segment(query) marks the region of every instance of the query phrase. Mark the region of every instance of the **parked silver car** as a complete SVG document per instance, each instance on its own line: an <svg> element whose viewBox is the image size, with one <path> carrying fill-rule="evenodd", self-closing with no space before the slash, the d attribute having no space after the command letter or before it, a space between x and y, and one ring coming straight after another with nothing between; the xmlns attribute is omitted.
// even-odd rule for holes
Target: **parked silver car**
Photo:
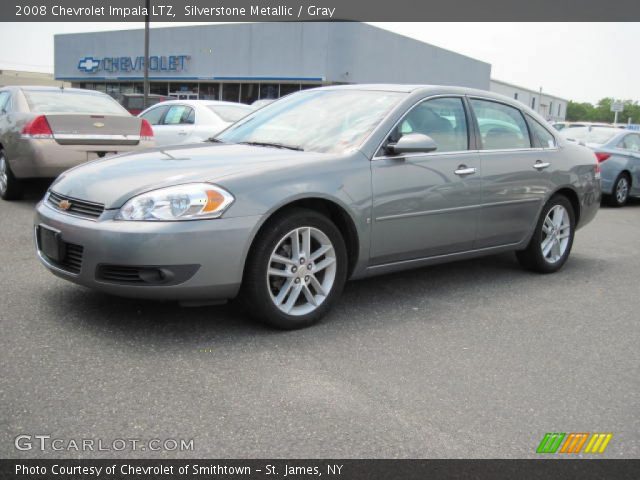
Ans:
<svg viewBox="0 0 640 480"><path fill-rule="evenodd" d="M436 86L353 85L322 88L297 92L259 110L230 127L209 144L169 147L100 161L68 171L57 180L37 208L35 226L38 257L47 268L64 279L113 294L185 302L242 297L251 315L279 328L305 327L321 318L338 299L346 280L416 267L514 250L524 266L540 272L553 272L562 267L570 253L575 230L593 220L601 200L596 158L589 149L562 140L542 118L516 101L484 91Z"/></svg>
<svg viewBox="0 0 640 480"><path fill-rule="evenodd" d="M597 158L600 163L602 190L604 198L611 206L620 207L624 206L630 196L640 196L640 133L634 131L595 127L582 127L563 131L561 135L569 140L581 143L594 150Z"/></svg>
<svg viewBox="0 0 640 480"><path fill-rule="evenodd" d="M154 146L152 129L148 123L133 116L111 97L103 93L78 89L34 86L0 88L0 197L6 200L20 198L24 180L39 177L54 178L67 169L92 160L110 155Z"/></svg>
<svg viewBox="0 0 640 480"><path fill-rule="evenodd" d="M170 100L155 105L140 113L139 117L148 121L152 126L155 135L156 145L161 146L203 142L212 137L243 117L254 111L253 107L243 104L209 100Z"/></svg>

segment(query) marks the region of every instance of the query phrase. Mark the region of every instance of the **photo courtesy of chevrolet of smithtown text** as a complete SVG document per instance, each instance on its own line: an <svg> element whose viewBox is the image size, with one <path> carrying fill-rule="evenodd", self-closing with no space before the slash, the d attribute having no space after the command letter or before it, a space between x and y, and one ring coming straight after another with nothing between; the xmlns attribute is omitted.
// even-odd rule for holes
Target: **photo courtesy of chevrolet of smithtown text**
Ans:
<svg viewBox="0 0 640 480"><path fill-rule="evenodd" d="M455 2L332 0L14 0L0 5L0 478L30 480L256 479L419 480L638 479L640 470L640 64L633 47L640 44L640 4L636 1L562 3L547 0L459 0Z"/></svg>

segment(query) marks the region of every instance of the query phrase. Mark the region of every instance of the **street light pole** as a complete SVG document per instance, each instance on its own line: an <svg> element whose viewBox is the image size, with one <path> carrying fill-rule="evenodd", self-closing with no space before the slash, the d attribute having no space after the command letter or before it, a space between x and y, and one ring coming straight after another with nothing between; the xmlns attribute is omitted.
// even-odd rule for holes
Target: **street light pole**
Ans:
<svg viewBox="0 0 640 480"><path fill-rule="evenodd" d="M145 32L144 33L144 69L143 98L143 104L145 110L148 106L149 84L149 34L150 12L150 0L146 0Z"/></svg>

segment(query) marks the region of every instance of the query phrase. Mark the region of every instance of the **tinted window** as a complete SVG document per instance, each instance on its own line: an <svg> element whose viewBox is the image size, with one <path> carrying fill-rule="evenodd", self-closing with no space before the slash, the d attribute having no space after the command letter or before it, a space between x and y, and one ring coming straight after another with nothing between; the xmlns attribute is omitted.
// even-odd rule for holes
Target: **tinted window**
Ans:
<svg viewBox="0 0 640 480"><path fill-rule="evenodd" d="M545 148L553 148L556 146L556 142L554 136L542 125L537 121L531 117L527 116L531 128L532 134L534 141L536 147Z"/></svg>
<svg viewBox="0 0 640 480"><path fill-rule="evenodd" d="M640 136L636 134L630 134L625 136L619 144L619 148L621 148L635 152L640 152Z"/></svg>
<svg viewBox="0 0 640 480"><path fill-rule="evenodd" d="M7 91L4 91L0 92L0 112L4 109L7 104L10 97L10 93Z"/></svg>
<svg viewBox="0 0 640 480"><path fill-rule="evenodd" d="M129 113L114 99L106 95L86 92L82 92L61 89L57 90L22 90L32 112L53 113L99 113L121 115L129 115Z"/></svg>
<svg viewBox="0 0 640 480"><path fill-rule="evenodd" d="M183 105L172 105L167 112L163 120L163 125L174 125L188 123L187 120L192 110L191 108Z"/></svg>
<svg viewBox="0 0 640 480"><path fill-rule="evenodd" d="M477 119L482 141L482 146L484 150L499 149L530 148L531 146L527 125L520 111L513 107L496 102L476 99L472 99L471 103Z"/></svg>
<svg viewBox="0 0 640 480"><path fill-rule="evenodd" d="M231 105L210 105L207 107L211 110L225 122L235 122L239 120L247 115L253 111L253 109L248 107L237 106Z"/></svg>
<svg viewBox="0 0 640 480"><path fill-rule="evenodd" d="M167 106L161 106L150 110L140 116L145 119L152 125L158 125L162 117L169 107Z"/></svg>
<svg viewBox="0 0 640 480"><path fill-rule="evenodd" d="M439 98L426 101L414 107L398 125L391 136L391 141L397 141L402 135L410 133L421 133L429 136L438 144L437 152L459 151L468 149L468 139L466 118L463 104L461 98Z"/></svg>

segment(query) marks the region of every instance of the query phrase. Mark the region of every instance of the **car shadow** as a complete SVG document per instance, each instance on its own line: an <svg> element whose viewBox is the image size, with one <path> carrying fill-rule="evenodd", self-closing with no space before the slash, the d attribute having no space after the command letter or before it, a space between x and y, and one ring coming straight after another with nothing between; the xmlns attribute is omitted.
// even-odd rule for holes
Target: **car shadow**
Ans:
<svg viewBox="0 0 640 480"><path fill-rule="evenodd" d="M176 302L162 302L116 297L59 281L42 293L52 318L75 331L79 329L133 348L192 350L215 344L251 342L267 337L290 336L321 339L338 335L354 328L366 328L375 316L397 316L398 307L410 309L419 303L427 312L428 302L457 295L461 291L478 293L478 285L507 283L513 286L519 282L526 283L533 274L521 270L512 253L428 267L348 282L341 298L335 307L319 325L309 329L288 332L272 329L252 320L245 310L246 306L233 302L219 306L183 307ZM403 318L393 318L395 323Z"/></svg>

